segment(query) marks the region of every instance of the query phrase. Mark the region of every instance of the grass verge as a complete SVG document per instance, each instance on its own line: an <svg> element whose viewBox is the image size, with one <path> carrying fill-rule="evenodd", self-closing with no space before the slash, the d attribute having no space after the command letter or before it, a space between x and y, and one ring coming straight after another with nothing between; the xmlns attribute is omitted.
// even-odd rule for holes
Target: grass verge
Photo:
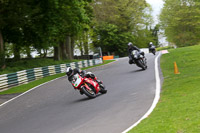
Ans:
<svg viewBox="0 0 200 133"><path fill-rule="evenodd" d="M150 116L144 120L137 126L130 131L130 133L199 133L200 131L200 72L200 44L195 46L187 47L169 50L169 54L162 55L161 60L161 66L164 77L164 82L162 88L161 97L156 107ZM174 62L176 62L179 68L180 74L176 75L174 73Z"/></svg>
<svg viewBox="0 0 200 133"><path fill-rule="evenodd" d="M175 48L172 46L167 46L165 47L160 47L156 48L156 51L166 50L173 49Z"/></svg>
<svg viewBox="0 0 200 133"><path fill-rule="evenodd" d="M38 58L34 58L32 59L24 59L17 61L7 61L6 64L6 68L4 70L0 70L0 75L3 74L11 73L16 72L22 70L30 69L32 68L41 67L53 65L62 64L66 64L68 63L82 61L80 60L66 60L56 61L52 59L46 58L42 58L36 59Z"/></svg>
<svg viewBox="0 0 200 133"><path fill-rule="evenodd" d="M53 76L48 76L38 80L36 80L27 84L22 85L14 87L4 91L0 92L0 95L7 94L23 93L24 92L32 88L41 84L52 80L63 76L66 74L64 73L59 73L61 74L51 75ZM83 68L81 69L83 70L99 66L107 64L116 60L107 60L102 64L101 64L89 67Z"/></svg>

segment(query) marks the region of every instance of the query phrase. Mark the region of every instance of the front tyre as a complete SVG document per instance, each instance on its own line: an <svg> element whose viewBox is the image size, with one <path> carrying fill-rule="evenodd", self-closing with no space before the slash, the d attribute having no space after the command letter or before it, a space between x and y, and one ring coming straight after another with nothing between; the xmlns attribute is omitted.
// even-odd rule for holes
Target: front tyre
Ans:
<svg viewBox="0 0 200 133"><path fill-rule="evenodd" d="M156 52L154 49L152 52L155 56Z"/></svg>
<svg viewBox="0 0 200 133"><path fill-rule="evenodd" d="M84 94L90 98L95 98L96 96L95 92L90 88L91 89L87 89L84 85L83 87L82 85L81 90Z"/></svg>
<svg viewBox="0 0 200 133"><path fill-rule="evenodd" d="M144 60L140 59L138 61L139 66L144 70L148 69L147 68L146 62Z"/></svg>
<svg viewBox="0 0 200 133"><path fill-rule="evenodd" d="M107 90L106 90L104 85L101 83L99 86L101 90L99 92L102 94L106 94L107 92Z"/></svg>

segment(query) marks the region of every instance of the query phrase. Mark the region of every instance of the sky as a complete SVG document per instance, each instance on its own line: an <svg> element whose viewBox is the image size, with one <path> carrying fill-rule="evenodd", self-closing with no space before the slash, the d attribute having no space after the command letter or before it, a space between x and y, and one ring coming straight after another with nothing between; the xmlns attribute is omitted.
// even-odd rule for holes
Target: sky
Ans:
<svg viewBox="0 0 200 133"><path fill-rule="evenodd" d="M149 3L151 5L153 10L152 14L154 18L155 23L157 24L158 22L158 15L159 15L161 11L161 7L162 8L164 3L163 0L146 0L148 4Z"/></svg>
<svg viewBox="0 0 200 133"><path fill-rule="evenodd" d="M146 0L148 4L149 3L151 5L153 10L152 15L154 19L154 24L157 24L159 21L158 16L160 13L164 3L163 0ZM167 40L166 42L166 37L162 34L160 33L159 37L158 35L160 44L162 44L162 46L167 46L168 44Z"/></svg>

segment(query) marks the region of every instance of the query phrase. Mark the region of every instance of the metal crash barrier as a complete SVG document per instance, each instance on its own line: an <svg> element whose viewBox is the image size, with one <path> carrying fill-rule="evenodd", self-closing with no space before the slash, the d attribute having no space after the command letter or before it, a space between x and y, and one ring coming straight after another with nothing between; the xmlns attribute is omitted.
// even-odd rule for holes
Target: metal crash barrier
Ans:
<svg viewBox="0 0 200 133"><path fill-rule="evenodd" d="M97 58L99 59L86 60L77 62L75 62L64 64L55 65L49 66L41 67L25 70L20 71L13 73L6 74L0 75L0 91L16 86L23 84L26 84L32 81L40 79L44 77L60 73L64 73L65 72L67 67L76 68L82 68L92 66L99 64L102 64L103 62L101 58Z"/></svg>

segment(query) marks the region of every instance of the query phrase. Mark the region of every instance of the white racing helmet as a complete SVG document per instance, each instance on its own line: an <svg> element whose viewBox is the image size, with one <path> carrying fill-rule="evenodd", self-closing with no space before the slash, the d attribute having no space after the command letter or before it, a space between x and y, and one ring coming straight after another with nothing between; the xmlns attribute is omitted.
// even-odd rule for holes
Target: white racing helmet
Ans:
<svg viewBox="0 0 200 133"><path fill-rule="evenodd" d="M67 67L66 72L67 76L71 76L73 72L72 68L71 67Z"/></svg>
<svg viewBox="0 0 200 133"><path fill-rule="evenodd" d="M130 42L128 44L129 47L134 45Z"/></svg>

